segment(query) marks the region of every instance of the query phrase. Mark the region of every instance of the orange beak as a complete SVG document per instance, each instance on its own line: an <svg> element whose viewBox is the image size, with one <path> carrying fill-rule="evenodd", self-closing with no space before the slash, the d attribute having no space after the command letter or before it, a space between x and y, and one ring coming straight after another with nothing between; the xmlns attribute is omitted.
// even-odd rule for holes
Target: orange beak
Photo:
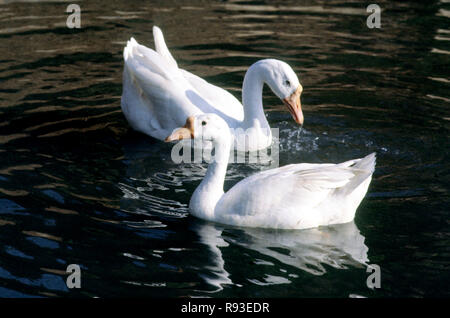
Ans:
<svg viewBox="0 0 450 318"><path fill-rule="evenodd" d="M302 89L301 85L299 85L295 92L288 97L284 99L283 98L283 102L287 107L296 123L300 124L298 125L303 125L304 119L301 107L300 97Z"/></svg>
<svg viewBox="0 0 450 318"><path fill-rule="evenodd" d="M194 137L194 118L193 116L189 116L186 121L185 125L183 127L175 129L170 136L168 136L165 140L165 142L170 142L185 139L193 139Z"/></svg>

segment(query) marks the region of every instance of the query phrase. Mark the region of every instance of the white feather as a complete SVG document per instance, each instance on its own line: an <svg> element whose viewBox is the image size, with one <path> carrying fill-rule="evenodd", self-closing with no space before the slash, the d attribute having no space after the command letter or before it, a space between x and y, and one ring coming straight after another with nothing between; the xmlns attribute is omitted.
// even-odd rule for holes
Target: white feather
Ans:
<svg viewBox="0 0 450 318"><path fill-rule="evenodd" d="M209 114L196 116L195 123L202 121L207 123L202 130L197 127L196 138L211 138L216 150L216 161L208 167L207 174L191 198L190 206L191 214L209 220L227 224L250 227L294 229L301 229L340 223L346 223L353 220L356 210L367 191L375 165L375 152L361 159L350 160L339 164L313 164L303 163L290 165L257 173L240 181L224 194L223 185L226 169L230 141L223 136L223 127L219 129L220 125L227 126L220 117Z"/></svg>
<svg viewBox="0 0 450 318"><path fill-rule="evenodd" d="M263 71L273 75L272 69L288 74L291 78L292 83L299 83L295 74L287 64L277 60L263 60L249 68L255 70L253 80L257 82L260 87L260 91L253 89L244 90L243 94L250 102L246 106L250 114L248 120L244 122L244 109L242 104L230 93L185 70L178 68L177 63L167 48L162 32L158 27L154 26L153 31L156 51L139 44L133 37L128 41L123 53L124 58L123 89L121 104L124 115L131 126L136 130L163 141L175 128L183 126L188 116L204 113L214 113L222 117L227 123L230 128L244 128L240 130L234 130L237 135L250 128L264 128L250 130L250 139L255 140L247 150L251 151L260 149L270 146L272 139L272 135L267 133L269 127L262 108L262 90L263 82L258 79L271 76L258 73ZM270 84L273 91L278 92L277 87L283 86L271 78Z"/></svg>

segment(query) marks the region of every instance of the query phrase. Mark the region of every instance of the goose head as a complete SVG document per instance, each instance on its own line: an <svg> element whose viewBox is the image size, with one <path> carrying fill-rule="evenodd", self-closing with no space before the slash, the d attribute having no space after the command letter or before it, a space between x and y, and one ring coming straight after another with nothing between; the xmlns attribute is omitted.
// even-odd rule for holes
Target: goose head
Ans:
<svg viewBox="0 0 450 318"><path fill-rule="evenodd" d="M286 63L282 61L274 59L265 59L257 62L264 70L263 74L264 80L276 96L280 98L286 106L294 119L298 124L302 125L304 120L301 105L300 98L303 88L297 76L291 67Z"/></svg>
<svg viewBox="0 0 450 318"><path fill-rule="evenodd" d="M167 142L175 141L185 139L192 139L213 142L219 141L225 138L230 139L231 137L229 128L226 122L219 116L210 112L209 114L201 114L194 116L190 116L188 117L184 126L176 129L164 140Z"/></svg>

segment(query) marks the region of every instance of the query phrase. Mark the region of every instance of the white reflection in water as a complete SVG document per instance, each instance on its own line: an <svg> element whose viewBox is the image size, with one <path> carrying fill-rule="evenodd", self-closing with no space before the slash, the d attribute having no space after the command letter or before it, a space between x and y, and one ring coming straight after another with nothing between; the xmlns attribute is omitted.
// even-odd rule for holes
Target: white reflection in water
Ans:
<svg viewBox="0 0 450 318"><path fill-rule="evenodd" d="M212 256L208 268L211 273L202 276L206 282L220 290L224 284L233 284L230 275L226 270L226 260L222 253L222 248L228 248L233 245L238 245L262 255L254 261L254 265L273 265L272 261L280 262L314 275L322 275L326 273L325 265L344 270L347 266L364 267L369 263L368 254L368 247L364 244L365 239L362 235L354 222L325 227L303 230L295 230L291 231L248 228L231 228L216 224L199 222L194 227L200 237L201 242L207 245ZM259 280L253 279L249 281L259 285L284 284L290 282L289 278L297 276L292 274L286 277L267 275ZM227 236L223 229L238 231L240 235Z"/></svg>
<svg viewBox="0 0 450 318"><path fill-rule="evenodd" d="M199 233L201 243L202 243L208 246L212 255L212 260L210 264L206 268L215 275L213 276L205 274L201 274L202 278L210 285L216 287L216 291L215 289L214 292L222 290L222 285L227 284L232 284L229 274L225 269L225 262L222 255L220 248L227 247L230 245L222 238L222 230L218 228L211 224L202 223L196 228L198 235Z"/></svg>

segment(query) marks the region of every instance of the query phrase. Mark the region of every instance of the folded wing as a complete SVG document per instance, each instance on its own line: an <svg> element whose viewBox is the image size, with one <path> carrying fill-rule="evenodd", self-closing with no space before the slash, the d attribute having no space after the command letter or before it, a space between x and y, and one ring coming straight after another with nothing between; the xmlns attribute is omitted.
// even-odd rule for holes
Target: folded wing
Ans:
<svg viewBox="0 0 450 318"><path fill-rule="evenodd" d="M227 223L232 219L234 223L238 223L247 226L273 227L275 223L280 228L292 228L313 227L315 223L322 224L327 223L326 218L329 218L331 223L338 223L341 214L343 219L347 218L346 209L356 209L366 192L375 164L375 154L371 154L362 159L351 160L340 164L296 164L266 171L253 175L243 180L226 192L217 205L216 216L223 216L223 222Z"/></svg>

